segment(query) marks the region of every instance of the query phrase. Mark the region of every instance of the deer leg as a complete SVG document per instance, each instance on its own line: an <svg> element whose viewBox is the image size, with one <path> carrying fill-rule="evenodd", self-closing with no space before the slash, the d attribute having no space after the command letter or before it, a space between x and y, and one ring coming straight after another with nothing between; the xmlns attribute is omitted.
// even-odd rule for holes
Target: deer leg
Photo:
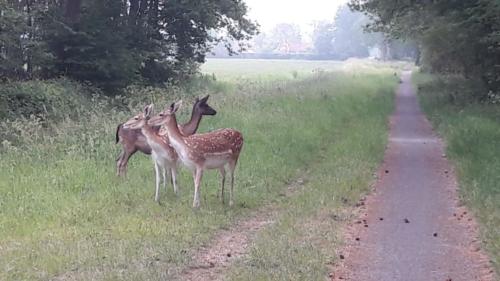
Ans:
<svg viewBox="0 0 500 281"><path fill-rule="evenodd" d="M118 174L122 176L126 176L127 170L127 165L129 160L131 156L137 152L137 148L134 147L129 149L128 147L123 147L123 150L121 154L117 164L118 168Z"/></svg>
<svg viewBox="0 0 500 281"><path fill-rule="evenodd" d="M229 202L229 206L233 206L234 202L233 201L233 196L234 178L234 173L236 165L237 162L235 161L230 163L229 162L229 167L231 179L230 196Z"/></svg>
<svg viewBox="0 0 500 281"><path fill-rule="evenodd" d="M195 176L194 180L195 188L193 204L193 208L199 208L200 206L200 184L203 173L203 170L197 168L195 172Z"/></svg>
<svg viewBox="0 0 500 281"><path fill-rule="evenodd" d="M156 161L155 161L154 165L155 169L155 176L156 180L155 182L156 186L155 197L155 201L158 202L159 202L159 198L160 180L160 167Z"/></svg>
<svg viewBox="0 0 500 281"><path fill-rule="evenodd" d="M220 198L223 205L224 203L224 189L226 173L225 168L224 166L220 168L221 180L221 185ZM219 193L217 193L218 195L219 197Z"/></svg>
<svg viewBox="0 0 500 281"><path fill-rule="evenodd" d="M120 170L122 159L124 154L124 150L122 150L119 155L116 161L117 161L116 164L116 174L117 176L121 176L121 168Z"/></svg>
<svg viewBox="0 0 500 281"><path fill-rule="evenodd" d="M163 182L163 186L166 192L167 190L167 168L165 167L161 167L162 171Z"/></svg>
<svg viewBox="0 0 500 281"><path fill-rule="evenodd" d="M176 177L177 177L177 168L174 164L172 168L171 166L171 179L175 194L178 195L178 189Z"/></svg>

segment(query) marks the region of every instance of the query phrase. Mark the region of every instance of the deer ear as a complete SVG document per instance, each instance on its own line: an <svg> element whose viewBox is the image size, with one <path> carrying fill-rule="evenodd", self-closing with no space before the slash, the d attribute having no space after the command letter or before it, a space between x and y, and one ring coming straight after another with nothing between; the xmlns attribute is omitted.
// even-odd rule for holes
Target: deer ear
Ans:
<svg viewBox="0 0 500 281"><path fill-rule="evenodd" d="M173 104L173 109L172 113L173 113L177 112L180 107L182 106L182 100L179 100L179 101Z"/></svg>
<svg viewBox="0 0 500 281"><path fill-rule="evenodd" d="M195 103L197 103L201 100L197 97L196 96Z"/></svg>
<svg viewBox="0 0 500 281"><path fill-rule="evenodd" d="M210 96L211 95L207 95L201 99L201 102L206 103L208 99Z"/></svg>
<svg viewBox="0 0 500 281"><path fill-rule="evenodd" d="M152 104L147 105L144 109L144 116L147 118L151 116L153 112L154 105Z"/></svg>
<svg viewBox="0 0 500 281"><path fill-rule="evenodd" d="M170 103L172 104L168 107L168 111L173 112L174 111L175 103L174 101L173 103Z"/></svg>

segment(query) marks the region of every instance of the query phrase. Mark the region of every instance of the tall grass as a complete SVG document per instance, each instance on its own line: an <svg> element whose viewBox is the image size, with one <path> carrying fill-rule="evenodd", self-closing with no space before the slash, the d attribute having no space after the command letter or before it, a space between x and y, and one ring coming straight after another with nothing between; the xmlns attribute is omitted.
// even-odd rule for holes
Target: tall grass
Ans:
<svg viewBox="0 0 500 281"><path fill-rule="evenodd" d="M176 199L170 186L168 191L161 190L161 206L153 202L154 184L152 164L148 157L140 155L130 160L128 179L115 178L115 161L119 148L114 142L115 126L129 117L130 113L111 106L109 101L96 99L76 119L68 117L56 123L42 125L38 119L3 122L2 127L11 131L17 141L3 141L0 157L0 280L46 280L50 279L93 280L168 280L177 269L189 261L190 251L209 240L216 230L228 225L237 217L277 199L289 180L297 176L298 171L315 165L326 151L335 150L340 154L329 154L337 173L351 168L349 163L336 160L356 156L361 174L347 172L346 181L361 188L368 172L379 158L385 129L382 125L385 114L375 113L374 109L389 100L395 82L389 69L372 70L356 75L344 72L322 73L298 80L236 83L231 82L215 83L208 87L196 87L194 94L175 90L168 95L156 89L139 89L143 95L131 103L130 108L139 109L145 100L154 100L158 107L181 97L190 104L196 95L212 93L209 103L218 111L217 116L203 119L201 132L223 127L238 128L244 135L245 143L236 174L235 207L222 206L216 197L219 182L216 173L207 173L203 180L201 210L193 212L191 205L193 186L190 173L183 171L179 180L181 193ZM186 119L190 109L187 105L181 118ZM311 189L316 197L324 191ZM351 146L336 146L352 142Z"/></svg>
<svg viewBox="0 0 500 281"><path fill-rule="evenodd" d="M421 104L435 127L445 138L447 145L447 153L457 169L460 187L460 194L462 201L472 208L481 225L481 231L483 238L483 244L490 254L496 270L500 273L500 149L500 106L496 104L480 102L472 97L487 97L487 92L481 93L482 88L478 88L468 82L454 78L433 76L422 74L416 74L413 79L417 86Z"/></svg>
<svg viewBox="0 0 500 281"><path fill-rule="evenodd" d="M350 215L344 212L344 207L355 205L361 194L367 192L373 177L373 173L383 158L387 136L387 118L393 109L393 80L388 79L377 83L373 80L367 83L371 87L358 92L353 89L350 97L354 99L347 104L340 102L348 113L341 119L333 120L329 130L331 134L320 147L321 152L302 175L305 184L294 196L277 205L280 214L273 226L265 230L259 235L250 250L249 258L242 260L230 270L228 280L324 280L328 274L328 264L333 264L337 260L336 250L341 244L339 230ZM333 109L334 113L339 109Z"/></svg>

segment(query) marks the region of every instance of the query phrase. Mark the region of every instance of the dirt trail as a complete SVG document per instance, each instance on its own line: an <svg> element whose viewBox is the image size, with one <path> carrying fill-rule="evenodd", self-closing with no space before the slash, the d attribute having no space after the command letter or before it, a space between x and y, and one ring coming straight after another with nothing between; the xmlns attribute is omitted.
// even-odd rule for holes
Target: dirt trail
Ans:
<svg viewBox="0 0 500 281"><path fill-rule="evenodd" d="M237 260L243 258L247 253L257 234L266 227L274 223L279 214L279 210L275 205L271 204L255 210L252 214L241 219L227 229L219 231L215 236L213 240L204 247L197 249L193 255L192 261L188 267L183 269L175 278L176 280L197 281L208 281L223 280L228 268ZM289 183L281 195L287 197L291 196L301 189L308 179L300 177ZM307 177L307 172L304 172L304 176Z"/></svg>
<svg viewBox="0 0 500 281"><path fill-rule="evenodd" d="M392 117L389 144L374 193L368 197L360 210L360 218L347 228L347 246L341 252L341 263L331 276L332 280L379 281L460 281L485 281L494 280L493 272L489 266L488 259L480 249L474 220L465 207L460 207L457 198L457 185L454 173L444 154L444 145L434 133L428 121L422 113L411 85L411 77L409 72L404 72L396 100L396 110Z"/></svg>

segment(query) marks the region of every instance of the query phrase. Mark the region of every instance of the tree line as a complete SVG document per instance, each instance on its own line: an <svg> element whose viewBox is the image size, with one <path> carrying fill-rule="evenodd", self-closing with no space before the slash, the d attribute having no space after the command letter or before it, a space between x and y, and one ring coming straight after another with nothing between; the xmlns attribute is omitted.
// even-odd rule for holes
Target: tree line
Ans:
<svg viewBox="0 0 500 281"><path fill-rule="evenodd" d="M406 59L418 59L419 51L413 40L402 40L398 38L391 38L380 32L366 32L364 27L371 23L371 19L363 13L352 10L347 5L339 8L332 22L321 22L315 28L313 34L314 51L317 54L327 58L345 59L351 57L374 57L386 60L393 59L397 60Z"/></svg>
<svg viewBox="0 0 500 281"><path fill-rule="evenodd" d="M353 57L362 58L373 57L385 60L417 59L419 54L415 41L409 40L405 41L385 36L382 32L365 32L364 26L370 23L370 18L361 12L351 10L347 5L343 5L337 11L334 17L330 20L319 21L312 25L312 34L305 33L301 26L290 22L276 24L272 29L262 32L254 37L250 43L251 53L240 54L241 57L264 58L291 58L314 59L331 59L342 60ZM228 52L223 44L219 44L212 51L216 57L229 57Z"/></svg>
<svg viewBox="0 0 500 281"><path fill-rule="evenodd" d="M245 41L257 33L257 24L247 18L247 5L241 0L33 0L0 0L0 76L3 80L44 79L65 76L78 81L89 82L109 93L114 93L131 84L158 84L180 79L193 73L199 64L204 62L206 54L213 45L221 42L233 53L246 48ZM226 42L239 42L235 46Z"/></svg>
<svg viewBox="0 0 500 281"><path fill-rule="evenodd" d="M487 87L487 91L500 93L500 0L453 0L445 1L427 0L423 1L405 0L351 0L350 7L355 10L368 14L372 22L367 26L369 30L387 34L393 38L411 39L417 43L422 55L420 62L423 68L432 72L459 75L467 79L480 81Z"/></svg>

